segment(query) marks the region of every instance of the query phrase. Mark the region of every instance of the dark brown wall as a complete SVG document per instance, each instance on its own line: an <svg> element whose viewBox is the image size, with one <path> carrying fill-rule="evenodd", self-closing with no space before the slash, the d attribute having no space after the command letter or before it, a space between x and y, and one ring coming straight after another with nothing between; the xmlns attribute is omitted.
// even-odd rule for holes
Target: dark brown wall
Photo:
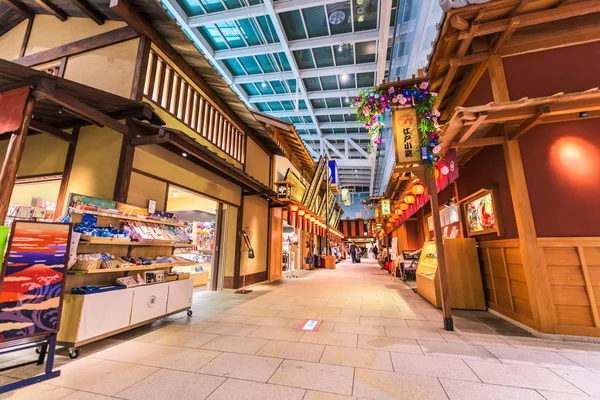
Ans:
<svg viewBox="0 0 600 400"><path fill-rule="evenodd" d="M489 188L498 187L499 191L499 199L502 221L504 225L504 236L500 237L495 234L482 235L473 237L478 241L514 238L518 237L514 212L510 193L503 152L501 146L490 146L483 149L465 166L460 169L460 174L458 182L459 197L462 199L483 188ZM464 213L461 209L461 218L464 218Z"/></svg>
<svg viewBox="0 0 600 400"><path fill-rule="evenodd" d="M537 234L541 237L582 236L600 236L600 209L598 202L600 195L600 119L582 119L577 121L539 125L519 140Z"/></svg>
<svg viewBox="0 0 600 400"><path fill-rule="evenodd" d="M419 239L418 230L418 224L416 220L408 220L404 223L406 224L407 242L408 246L407 250L416 250L422 247L423 243L420 243Z"/></svg>

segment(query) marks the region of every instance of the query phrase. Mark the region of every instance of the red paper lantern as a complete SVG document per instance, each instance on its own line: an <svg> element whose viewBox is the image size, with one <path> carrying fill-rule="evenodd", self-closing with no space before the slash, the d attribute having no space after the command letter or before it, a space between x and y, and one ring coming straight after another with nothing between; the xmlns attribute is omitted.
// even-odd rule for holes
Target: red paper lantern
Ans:
<svg viewBox="0 0 600 400"><path fill-rule="evenodd" d="M404 200L406 204L414 204L416 200L415 196L411 195L407 195Z"/></svg>
<svg viewBox="0 0 600 400"><path fill-rule="evenodd" d="M417 184L412 187L411 192L415 195L421 195L423 194L425 190L424 186L420 184Z"/></svg>
<svg viewBox="0 0 600 400"><path fill-rule="evenodd" d="M405 211L408 210L409 206L408 204L403 202L403 203L400 204L400 209L401 211Z"/></svg>

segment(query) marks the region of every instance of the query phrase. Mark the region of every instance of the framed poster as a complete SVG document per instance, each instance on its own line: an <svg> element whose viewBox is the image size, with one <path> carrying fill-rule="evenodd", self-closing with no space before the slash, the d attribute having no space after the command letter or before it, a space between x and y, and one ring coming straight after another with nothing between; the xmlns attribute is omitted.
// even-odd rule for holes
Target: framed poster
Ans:
<svg viewBox="0 0 600 400"><path fill-rule="evenodd" d="M71 224L17 221L13 225L2 272L3 276L0 285L0 342L54 333L59 330L65 276L67 271L71 230Z"/></svg>
<svg viewBox="0 0 600 400"><path fill-rule="evenodd" d="M482 189L462 200L463 210L465 214L466 227L468 236L474 236L495 233L499 236L503 235L503 232L500 215L498 198L496 190Z"/></svg>

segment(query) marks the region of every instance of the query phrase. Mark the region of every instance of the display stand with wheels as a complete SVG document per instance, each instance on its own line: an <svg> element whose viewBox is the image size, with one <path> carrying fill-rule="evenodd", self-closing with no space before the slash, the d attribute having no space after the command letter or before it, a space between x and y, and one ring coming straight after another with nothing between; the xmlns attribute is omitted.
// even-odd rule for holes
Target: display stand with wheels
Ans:
<svg viewBox="0 0 600 400"><path fill-rule="evenodd" d="M37 360L7 367L0 371L4 371L31 364L46 365L43 374L8 384L0 387L0 394L47 380L60 376L60 371L54 371L54 358L57 340L57 334L60 328L64 286L71 234L71 224L17 221L13 223L0 278L0 357L5 354L32 349L38 354Z"/></svg>

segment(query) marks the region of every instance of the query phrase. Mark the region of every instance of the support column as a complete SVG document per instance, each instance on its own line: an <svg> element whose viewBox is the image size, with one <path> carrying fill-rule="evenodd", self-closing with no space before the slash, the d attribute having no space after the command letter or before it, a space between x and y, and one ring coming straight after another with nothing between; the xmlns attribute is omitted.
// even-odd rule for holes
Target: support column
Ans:
<svg viewBox="0 0 600 400"><path fill-rule="evenodd" d="M59 194L57 199L55 213L54 217L55 219L62 214L64 209L67 198L67 190L73 165L73 162L76 150L79 133L79 127L75 127L72 134L76 140L72 143L69 143L69 145L65 162L64 167L61 183L59 190Z"/></svg>
<svg viewBox="0 0 600 400"><path fill-rule="evenodd" d="M114 201L125 203L127 202L127 196L132 172L135 147L131 145L131 141L135 136L134 131L135 127L131 119L127 120L128 131L123 137L122 148L121 146L120 156L113 198Z"/></svg>
<svg viewBox="0 0 600 400"><path fill-rule="evenodd" d="M444 250L440 216L439 211L439 204L436 185L435 175L429 171L425 171L427 186L431 201L432 214L434 223L434 228L436 248L437 268L440 276L440 280L444 325L444 329L448 331L454 331L450 299L449 295L448 276L446 265L445 254Z"/></svg>
<svg viewBox="0 0 600 400"><path fill-rule="evenodd" d="M550 281L546 267L543 263L543 258L538 254L541 250L537 243L537 237L520 150L518 140L504 142L503 147L508 178L519 238L520 250L523 263L525 276L529 293L533 317L537 329L546 333L553 333L556 325L556 315L550 289Z"/></svg>
<svg viewBox="0 0 600 400"><path fill-rule="evenodd" d="M19 127L16 131L12 132L10 137L9 142L0 174L0 225L4 225L14 187L21 158L23 153L28 132L36 100L34 96L30 94L27 100L23 111L23 115L21 123Z"/></svg>

